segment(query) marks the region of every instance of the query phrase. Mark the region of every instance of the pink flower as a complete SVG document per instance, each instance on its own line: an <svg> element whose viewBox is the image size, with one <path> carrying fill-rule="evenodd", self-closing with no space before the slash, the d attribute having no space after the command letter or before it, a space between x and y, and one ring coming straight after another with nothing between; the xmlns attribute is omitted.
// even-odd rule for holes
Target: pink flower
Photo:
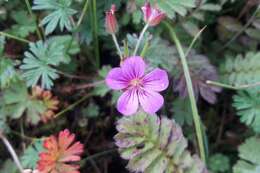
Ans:
<svg viewBox="0 0 260 173"><path fill-rule="evenodd" d="M124 92L120 97L117 103L117 107L118 111L125 115L129 115L134 114L137 110L140 104L144 111L150 114L157 112L162 106L164 102L164 99L158 92L165 90L169 84L167 72L158 68L145 75L145 69L146 65L142 57L136 56L127 58L122 64L121 67L113 68L108 74L106 78L106 83L111 89L118 90L123 90Z"/></svg>
<svg viewBox="0 0 260 173"><path fill-rule="evenodd" d="M37 169L38 169L40 173L80 173L78 170L80 165L73 163L81 160L80 156L83 152L83 145L79 142L75 142L74 144L75 136L75 135L71 133L67 129L65 130L60 132L58 136L59 137L53 136L52 136L44 140L44 144L43 145L46 151L40 153L39 156L39 160L37 165Z"/></svg>
<svg viewBox="0 0 260 173"><path fill-rule="evenodd" d="M165 14L158 9L156 8L152 8L150 4L150 3L147 2L142 8L142 9L144 16L144 21L150 25L148 26L155 26L159 24L165 17Z"/></svg>
<svg viewBox="0 0 260 173"><path fill-rule="evenodd" d="M110 10L106 12L106 16L105 23L106 31L111 34L112 34L116 33L118 28L117 21L115 15L116 7L113 3L111 6L111 9Z"/></svg>

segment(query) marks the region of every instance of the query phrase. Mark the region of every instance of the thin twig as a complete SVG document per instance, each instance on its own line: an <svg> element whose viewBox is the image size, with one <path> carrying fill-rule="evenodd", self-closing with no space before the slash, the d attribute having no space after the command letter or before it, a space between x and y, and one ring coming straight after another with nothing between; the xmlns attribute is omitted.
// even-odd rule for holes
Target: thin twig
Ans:
<svg viewBox="0 0 260 173"><path fill-rule="evenodd" d="M228 89L237 90L246 89L260 86L260 82L257 82L252 84L248 84L236 86L231 86L233 85L224 84L219 82L213 81L208 81L210 80L206 81L207 84L216 86Z"/></svg>
<svg viewBox="0 0 260 173"><path fill-rule="evenodd" d="M78 28L81 24L83 20L88 8L89 0L86 0L81 14L76 26Z"/></svg>
<svg viewBox="0 0 260 173"><path fill-rule="evenodd" d="M12 130L11 129L11 133L24 139L26 139L30 141L41 140L45 138L39 138L31 137L27 136L24 134L21 135L19 132Z"/></svg>
<svg viewBox="0 0 260 173"><path fill-rule="evenodd" d="M189 54L194 45L199 37L206 28L208 26L204 26L195 36L192 41L190 45L189 46L189 47L186 52L185 55L186 58Z"/></svg>
<svg viewBox="0 0 260 173"><path fill-rule="evenodd" d="M117 49L118 54L119 54L121 62L123 59L123 55L119 45L115 34L113 34L115 33L111 34L115 45Z"/></svg>
<svg viewBox="0 0 260 173"><path fill-rule="evenodd" d="M26 43L31 43L31 41L21 38L15 36L4 32L0 31L0 35L10 38L20 41Z"/></svg>
<svg viewBox="0 0 260 173"><path fill-rule="evenodd" d="M94 159L90 158L89 160L93 167L97 173L101 173L101 171L98 167ZM89 152L87 151L86 152L89 156Z"/></svg>
<svg viewBox="0 0 260 173"><path fill-rule="evenodd" d="M114 149L107 150L93 155L89 156L86 158L82 160L82 162L89 161L92 159L96 159L102 156L113 153L117 151L117 149L113 148Z"/></svg>
<svg viewBox="0 0 260 173"><path fill-rule="evenodd" d="M16 153L12 146L8 140L4 135L0 133L0 138L3 142L6 147L11 155L17 167L21 173L23 173L23 168L21 162L20 163L19 158Z"/></svg>
<svg viewBox="0 0 260 173"><path fill-rule="evenodd" d="M69 78L76 79L80 79L85 80L89 79L87 77L74 75L63 72L59 70L57 70L57 73Z"/></svg>
<svg viewBox="0 0 260 173"><path fill-rule="evenodd" d="M89 83L78 85L73 89L75 90L79 90L89 88L95 87L99 85L104 83L106 81L102 80L101 81L93 82L94 83Z"/></svg>
<svg viewBox="0 0 260 173"><path fill-rule="evenodd" d="M34 17L33 14L30 3L29 4L29 0L25 0L25 1L27 8L27 9L29 13L32 18ZM38 36L38 37L41 41L43 39L40 31L38 27L38 26L37 24L36 32Z"/></svg>
<svg viewBox="0 0 260 173"><path fill-rule="evenodd" d="M135 56L136 55L139 48L141 42L147 29L149 28L149 24L147 23L144 27L141 32L138 40L133 54Z"/></svg>
<svg viewBox="0 0 260 173"><path fill-rule="evenodd" d="M92 10L93 16L91 17L93 17L92 21L93 27L94 43L95 56L96 60L96 65L97 69L99 68L100 64L100 58L99 47L98 32L98 26L97 11L97 4L96 0L92 0L92 8L93 12Z"/></svg>
<svg viewBox="0 0 260 173"><path fill-rule="evenodd" d="M76 106L81 103L88 98L94 95L91 93L89 93L87 94L80 99L74 103L70 105L66 108L60 112L54 115L54 118L56 118L71 110Z"/></svg>
<svg viewBox="0 0 260 173"><path fill-rule="evenodd" d="M246 24L245 24L243 28L239 29L241 30L237 32L225 45L218 50L218 51L222 51L223 50L227 47L242 34L249 26L254 20L257 13L260 7L257 7L257 8Z"/></svg>

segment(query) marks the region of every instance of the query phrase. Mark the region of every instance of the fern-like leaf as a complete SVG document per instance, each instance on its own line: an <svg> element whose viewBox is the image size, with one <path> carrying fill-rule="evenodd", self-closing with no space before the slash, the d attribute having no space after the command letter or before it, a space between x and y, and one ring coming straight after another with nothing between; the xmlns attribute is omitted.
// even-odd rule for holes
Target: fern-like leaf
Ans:
<svg viewBox="0 0 260 173"><path fill-rule="evenodd" d="M240 117L240 121L253 128L255 132L260 133L260 92L255 89L250 89L252 90L247 90L238 92L238 94L234 96L233 100L234 100L233 106L236 108L237 112L237 113Z"/></svg>
<svg viewBox="0 0 260 173"><path fill-rule="evenodd" d="M235 59L233 58L228 58L224 64L220 67L221 77L223 82L228 83L233 85L237 85L252 84L260 81L260 60L259 62L260 57L260 53L249 52L243 57L242 55L238 55Z"/></svg>
<svg viewBox="0 0 260 173"><path fill-rule="evenodd" d="M240 159L237 163L233 168L233 172L236 173L259 173L260 171L260 149L259 147L260 143L260 139L256 137L252 137L248 139L247 139L244 144L242 144L239 148L239 153Z"/></svg>
<svg viewBox="0 0 260 173"><path fill-rule="evenodd" d="M26 51L24 55L25 55L25 57L23 61L23 63L20 67L23 71L23 77L26 79L28 86L36 86L40 79L42 88L45 88L50 89L53 85L53 80L59 77L58 76L56 69L53 68L53 66L57 66L62 62L64 62L64 55L63 50L64 52L64 46L59 44L48 44L41 42L43 41L37 41L39 42L29 44L30 48L30 51Z"/></svg>
<svg viewBox="0 0 260 173"><path fill-rule="evenodd" d="M48 10L52 12L41 21L41 25L45 26L45 34L47 35L54 31L59 25L59 27L62 32L65 28L70 31L72 30L72 27L71 18L77 11L71 8L72 0L34 0L34 3L33 10Z"/></svg>
<svg viewBox="0 0 260 173"><path fill-rule="evenodd" d="M206 173L208 172L201 160L200 161L196 155L192 156L187 150L187 141L184 137L181 128L172 120L168 119L165 117L160 118L155 115L149 115L143 112L138 112L137 114L129 117L124 117L120 119L117 123L117 130L120 132L115 136L116 144L119 148L120 153L122 158L129 160L127 167L130 171L134 172L155 173L169 173L173 172L194 173Z"/></svg>

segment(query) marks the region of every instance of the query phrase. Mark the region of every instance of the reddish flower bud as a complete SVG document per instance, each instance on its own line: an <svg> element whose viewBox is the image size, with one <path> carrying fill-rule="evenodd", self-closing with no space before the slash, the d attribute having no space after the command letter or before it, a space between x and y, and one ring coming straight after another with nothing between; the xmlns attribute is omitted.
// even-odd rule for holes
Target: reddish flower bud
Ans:
<svg viewBox="0 0 260 173"><path fill-rule="evenodd" d="M147 2L142 8L142 9L144 16L144 21L150 25L148 26L155 26L159 24L165 17L165 14L158 9L156 8L151 7L150 3Z"/></svg>
<svg viewBox="0 0 260 173"><path fill-rule="evenodd" d="M106 19L105 23L106 31L111 34L112 34L116 33L118 28L117 21L115 15L116 7L113 3L111 6L111 9L110 10L106 12Z"/></svg>

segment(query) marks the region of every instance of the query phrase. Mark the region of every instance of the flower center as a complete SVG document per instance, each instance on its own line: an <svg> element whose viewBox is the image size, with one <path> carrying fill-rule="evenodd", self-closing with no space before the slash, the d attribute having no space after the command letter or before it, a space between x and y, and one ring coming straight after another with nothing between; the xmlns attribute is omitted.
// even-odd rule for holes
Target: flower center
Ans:
<svg viewBox="0 0 260 173"><path fill-rule="evenodd" d="M142 82L142 80L138 78L136 78L130 81L130 85L136 87L140 86Z"/></svg>

